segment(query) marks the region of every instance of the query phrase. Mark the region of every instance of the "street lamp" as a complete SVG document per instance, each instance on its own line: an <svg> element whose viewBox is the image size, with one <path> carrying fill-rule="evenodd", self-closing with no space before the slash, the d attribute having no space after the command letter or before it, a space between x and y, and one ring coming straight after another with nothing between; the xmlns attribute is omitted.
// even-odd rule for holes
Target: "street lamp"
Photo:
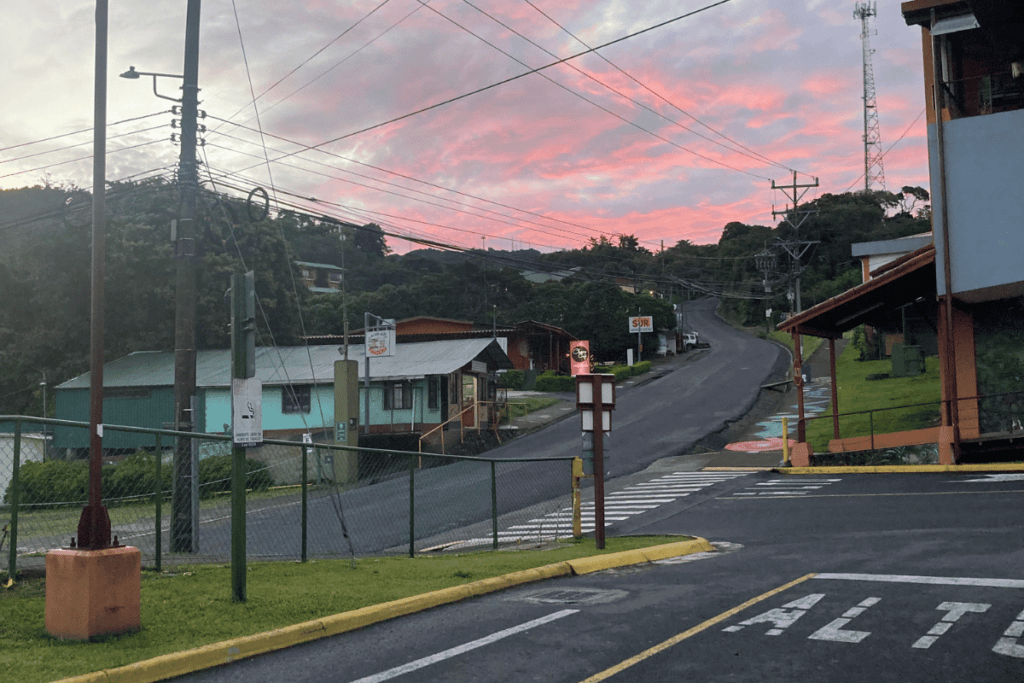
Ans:
<svg viewBox="0 0 1024 683"><path fill-rule="evenodd" d="M187 0L185 51L183 75L136 71L134 66L120 76L134 80L144 76L152 76L155 96L180 103L181 127L178 179L180 194L178 226L175 236L175 354L174 377L174 429L180 432L195 431L196 368L195 302L197 259L195 219L198 189L197 159L198 77L201 0ZM198 453L193 439L179 435L175 448L170 538L172 552L187 553L198 551ZM181 100L162 95L156 90L158 77L183 79Z"/></svg>
<svg viewBox="0 0 1024 683"><path fill-rule="evenodd" d="M179 103L182 103L182 99L159 94L157 90L157 78L162 77L184 79L183 75L168 74L162 73L136 71L135 66L130 66L129 70L120 74L121 78L136 80L143 76L153 76L153 92L157 97Z"/></svg>

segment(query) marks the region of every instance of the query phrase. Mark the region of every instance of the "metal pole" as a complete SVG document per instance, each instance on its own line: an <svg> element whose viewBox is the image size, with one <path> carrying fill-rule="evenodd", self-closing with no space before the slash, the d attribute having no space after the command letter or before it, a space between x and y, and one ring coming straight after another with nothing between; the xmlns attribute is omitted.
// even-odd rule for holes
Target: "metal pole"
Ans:
<svg viewBox="0 0 1024 683"><path fill-rule="evenodd" d="M305 563L307 560L307 532L308 510L308 447L303 444L302 451L301 476L301 562Z"/></svg>
<svg viewBox="0 0 1024 683"><path fill-rule="evenodd" d="M17 574L16 566L17 562L18 520L20 501L20 451L22 423L19 419L15 424L14 441L14 450L11 481L10 486L11 495L9 500L10 512L10 526L8 566L8 577L11 581L16 578Z"/></svg>
<svg viewBox="0 0 1024 683"><path fill-rule="evenodd" d="M155 467L156 489L155 512L155 554L156 556L155 565L158 572L162 570L162 500L163 496L162 479L162 446L160 434L155 434L155 450L156 458Z"/></svg>
<svg viewBox="0 0 1024 683"><path fill-rule="evenodd" d="M605 549L604 479L603 454L604 431L602 385L603 379L600 375L594 377L593 389L594 423L593 427L594 465L595 531L596 549Z"/></svg>
<svg viewBox="0 0 1024 683"><path fill-rule="evenodd" d="M490 464L491 474L492 524L492 533L493 539L492 548L498 550L498 517L497 496L496 473L496 463L492 460Z"/></svg>
<svg viewBox="0 0 1024 683"><path fill-rule="evenodd" d="M196 383L195 314L196 265L195 220L198 182L196 156L198 104L198 73L201 1L188 0L187 6L181 116L181 146L178 174L180 193L179 216L175 249L175 348L174 393L175 424L176 430L190 432L196 427L192 406ZM172 494L171 552L194 552L192 489L192 478L197 475L192 466L190 438L181 436L177 441L174 460L174 483Z"/></svg>
<svg viewBox="0 0 1024 683"><path fill-rule="evenodd" d="M99 549L109 547L111 536L109 516L102 502L101 482L104 342L105 314L104 282L105 272L105 222L106 88L108 4L106 0L97 0L96 13L93 180L90 339L90 454L88 504L83 508L78 525L78 548Z"/></svg>
<svg viewBox="0 0 1024 683"><path fill-rule="evenodd" d="M246 553L246 449L242 446L234 445L232 449L232 478L231 551L232 594L234 602L246 602L246 584L247 580ZM247 377L248 356L245 338L245 324L248 316L247 305L248 288L245 274L234 273L231 278L231 302L232 312L231 333L232 377L242 379Z"/></svg>
<svg viewBox="0 0 1024 683"><path fill-rule="evenodd" d="M369 314L364 311L364 342L363 346L364 356L364 433L368 435L370 428L370 359L368 338L369 336Z"/></svg>
<svg viewBox="0 0 1024 683"><path fill-rule="evenodd" d="M414 544L415 538L415 479L416 461L410 457L409 480L409 555L412 559L415 555L415 548Z"/></svg>

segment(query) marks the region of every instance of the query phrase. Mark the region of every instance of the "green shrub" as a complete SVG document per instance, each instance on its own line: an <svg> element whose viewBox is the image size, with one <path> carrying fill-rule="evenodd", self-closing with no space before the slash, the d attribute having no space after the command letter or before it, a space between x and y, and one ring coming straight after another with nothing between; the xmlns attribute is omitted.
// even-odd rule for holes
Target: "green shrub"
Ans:
<svg viewBox="0 0 1024 683"><path fill-rule="evenodd" d="M104 498L112 499L145 496L156 492L156 455L141 450L126 457L117 464L104 467L103 490ZM169 464L161 468L162 490L166 492L171 490L172 468Z"/></svg>
<svg viewBox="0 0 1024 683"><path fill-rule="evenodd" d="M57 507L63 505L82 505L88 498L89 464L87 460L64 461L53 460L42 462L27 462L20 465L19 476L21 491L19 504L43 507ZM156 488L156 456L144 451L138 451L115 464L102 466L101 483L104 501L108 503L127 498L151 498ZM200 497L207 497L231 490L231 454L207 457L199 462ZM247 488L253 490L265 490L273 486L273 480L265 466L256 460L246 458ZM166 464L161 471L164 492L171 491L172 467ZM12 491L8 488L2 501L9 505Z"/></svg>
<svg viewBox="0 0 1024 683"><path fill-rule="evenodd" d="M80 504L87 499L87 493L89 470L87 461L61 461L27 462L21 464L19 471L20 489L19 504L28 505L53 506L62 503ZM11 502L12 490L9 486L3 500L6 505Z"/></svg>
<svg viewBox="0 0 1024 683"><path fill-rule="evenodd" d="M632 366L631 373L633 375L637 375L649 372L652 366L652 361L641 361L636 363Z"/></svg>
<svg viewBox="0 0 1024 683"><path fill-rule="evenodd" d="M200 497L207 497L231 490L232 458L230 454L206 457L199 462L200 492ZM263 464L251 458L246 458L246 488L252 490L265 490L273 486L273 479Z"/></svg>
<svg viewBox="0 0 1024 683"><path fill-rule="evenodd" d="M509 370L501 375L501 382L503 386L511 390L521 390L523 387L525 376L523 370Z"/></svg>
<svg viewBox="0 0 1024 683"><path fill-rule="evenodd" d="M575 392L575 379L570 376L559 376L552 373L546 372L537 378L536 387L536 391L549 392Z"/></svg>

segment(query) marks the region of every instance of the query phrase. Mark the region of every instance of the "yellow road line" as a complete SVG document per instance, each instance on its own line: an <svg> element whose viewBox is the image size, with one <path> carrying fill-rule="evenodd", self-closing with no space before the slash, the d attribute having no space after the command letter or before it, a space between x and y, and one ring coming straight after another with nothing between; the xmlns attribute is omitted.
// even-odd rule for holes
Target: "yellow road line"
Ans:
<svg viewBox="0 0 1024 683"><path fill-rule="evenodd" d="M671 647L717 624L749 607L814 577L817 573L811 573L771 590L704 622L614 666L585 679L582 683L596 683L607 679L642 661Z"/></svg>

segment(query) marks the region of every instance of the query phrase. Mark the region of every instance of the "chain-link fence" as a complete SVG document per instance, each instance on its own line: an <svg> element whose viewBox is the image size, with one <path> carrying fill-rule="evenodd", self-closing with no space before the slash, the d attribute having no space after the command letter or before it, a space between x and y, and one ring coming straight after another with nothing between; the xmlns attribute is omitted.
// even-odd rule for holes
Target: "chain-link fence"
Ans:
<svg viewBox="0 0 1024 683"><path fill-rule="evenodd" d="M345 557L491 547L571 536L571 468L569 459L508 460L371 449L350 449L336 445L268 440L260 447L246 449L246 556L252 560ZM132 432L145 447L104 451L102 473L103 502L110 517L112 534L120 544L140 548L143 565L158 568L165 564L227 561L231 558L232 448L230 437L104 425L104 433ZM89 464L85 452L52 449L49 434L57 427L89 433L86 423L11 416L14 431L0 435L0 526L0 569L15 570L44 566L46 551L71 545L88 492Z"/></svg>

